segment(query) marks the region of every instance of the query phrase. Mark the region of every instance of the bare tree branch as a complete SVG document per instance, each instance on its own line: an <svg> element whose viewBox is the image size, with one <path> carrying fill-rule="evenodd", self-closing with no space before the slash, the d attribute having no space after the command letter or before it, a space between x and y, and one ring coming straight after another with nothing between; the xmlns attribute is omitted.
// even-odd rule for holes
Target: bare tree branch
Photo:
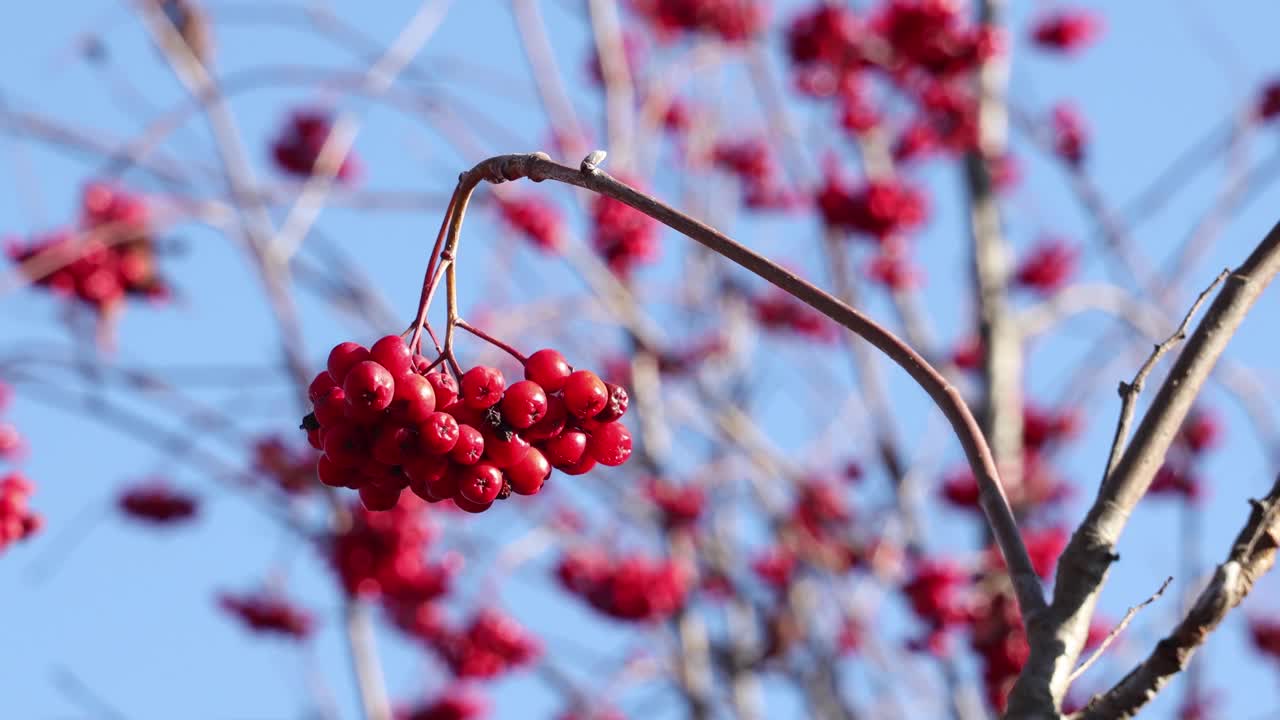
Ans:
<svg viewBox="0 0 1280 720"><path fill-rule="evenodd" d="M1081 651L1094 608L1112 563L1117 560L1116 547L1130 514L1147 489L1200 390L1224 349L1261 293L1280 270L1280 224L1275 225L1239 268L1232 272L1177 359L1118 463L1102 484L1094 504L1059 560L1053 600L1048 612L1028 623L1030 656L1010 695L1008 717L1054 717L1068 686L1068 678Z"/></svg>
<svg viewBox="0 0 1280 720"><path fill-rule="evenodd" d="M1218 566L1208 584L1200 593L1191 609L1174 630L1157 644L1150 655L1109 691L1093 698L1084 710L1072 717L1081 720L1120 720L1133 717L1178 673L1185 669L1196 651L1228 613L1248 595L1257 579L1270 570L1274 564L1280 536L1280 475L1263 501L1254 500L1250 519L1238 535L1225 562Z"/></svg>
<svg viewBox="0 0 1280 720"><path fill-rule="evenodd" d="M1174 578L1169 575L1155 593L1139 604L1129 608L1116 626L1111 630L1091 656L1072 672L1069 678L1069 682L1073 682L1091 666L1096 663L1115 640L1131 622L1141 610L1148 606L1161 597Z"/></svg>

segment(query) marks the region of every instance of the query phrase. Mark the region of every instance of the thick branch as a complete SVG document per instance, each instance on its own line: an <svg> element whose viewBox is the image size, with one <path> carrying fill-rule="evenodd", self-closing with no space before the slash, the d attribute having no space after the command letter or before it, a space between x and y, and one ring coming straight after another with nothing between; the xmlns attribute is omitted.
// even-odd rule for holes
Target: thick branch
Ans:
<svg viewBox="0 0 1280 720"><path fill-rule="evenodd" d="M526 177L534 181L555 180L616 199L667 225L778 287L862 337L900 366L925 390L954 428L981 489L980 500L996 541L1007 562L1024 618L1032 618L1045 607L1042 587L1032 565L1001 484L993 455L972 413L955 387L912 348L873 320L824 291L718 231L618 181L585 161L579 170L555 163L542 153L499 156L483 161L460 177L460 188L470 189L482 181L498 183Z"/></svg>
<svg viewBox="0 0 1280 720"><path fill-rule="evenodd" d="M1068 678L1081 651L1096 601L1116 556L1116 546L1132 510L1143 497L1200 390L1226 346L1265 287L1280 270L1280 224L1275 226L1240 267L1233 271L1180 354L1118 463L1102 484L1096 500L1059 560L1052 605L1046 614L1031 624L1029 635L1031 655L1010 696L1008 717L1054 717L1068 686ZM1052 699L1052 707L1047 707L1047 697Z"/></svg>
<svg viewBox="0 0 1280 720"><path fill-rule="evenodd" d="M1247 596L1256 580L1274 565L1280 530L1280 476L1262 502L1254 501L1249 521L1239 534L1226 561L1218 566L1212 578L1174 631L1158 643L1150 655L1112 689L1092 699L1082 712L1073 717L1083 720L1114 720L1134 717L1175 675L1185 669L1196 651L1228 613Z"/></svg>

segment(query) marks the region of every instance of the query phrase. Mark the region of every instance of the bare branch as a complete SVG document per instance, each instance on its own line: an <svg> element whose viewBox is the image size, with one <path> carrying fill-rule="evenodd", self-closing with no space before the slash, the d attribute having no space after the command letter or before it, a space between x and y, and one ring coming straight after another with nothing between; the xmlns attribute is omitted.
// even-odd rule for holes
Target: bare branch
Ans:
<svg viewBox="0 0 1280 720"><path fill-rule="evenodd" d="M1141 610L1148 606L1161 597L1174 578L1169 575L1156 592L1141 603L1129 608L1114 629L1110 631L1091 656L1078 667L1068 678L1068 682L1073 682L1091 666L1099 660L1106 650L1131 622Z"/></svg>
<svg viewBox="0 0 1280 720"><path fill-rule="evenodd" d="M1138 371L1130 383L1121 382L1118 389L1121 400L1121 410L1103 478L1110 477L1120 459L1132 420L1135 413L1137 400L1144 387L1146 379L1160 359L1178 343L1185 339L1193 317L1216 287L1230 274L1230 269L1224 269L1207 288L1203 290L1187 312L1179 326L1167 339L1155 345L1151 354Z"/></svg>
<svg viewBox="0 0 1280 720"><path fill-rule="evenodd" d="M1186 668L1195 652L1228 613L1248 595L1255 581L1273 567L1280 536L1280 475L1263 501L1252 501L1253 508L1248 522L1238 535L1225 562L1220 565L1187 614L1172 632L1158 643L1150 655L1109 691L1093 698L1083 711L1072 717L1082 720L1113 720L1133 717L1165 686L1172 677Z"/></svg>
<svg viewBox="0 0 1280 720"><path fill-rule="evenodd" d="M1059 560L1052 605L1037 622L1029 622L1030 657L1010 695L1008 717L1054 717L1068 686L1068 678L1081 651L1093 611L1111 566L1117 559L1116 546L1133 509L1146 492L1186 416L1217 361L1263 290L1280 271L1280 223L1276 224L1245 261L1224 280L1221 290L1186 344L1113 471L1106 478L1091 509Z"/></svg>

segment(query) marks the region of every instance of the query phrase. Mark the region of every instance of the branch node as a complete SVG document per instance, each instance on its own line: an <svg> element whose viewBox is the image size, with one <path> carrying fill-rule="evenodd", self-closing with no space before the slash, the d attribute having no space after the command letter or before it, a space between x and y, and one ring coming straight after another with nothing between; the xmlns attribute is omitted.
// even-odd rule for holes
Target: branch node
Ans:
<svg viewBox="0 0 1280 720"><path fill-rule="evenodd" d="M581 172L585 174L594 174L598 172L598 166L603 163L607 156L607 151L597 149L588 154L582 161L580 168Z"/></svg>

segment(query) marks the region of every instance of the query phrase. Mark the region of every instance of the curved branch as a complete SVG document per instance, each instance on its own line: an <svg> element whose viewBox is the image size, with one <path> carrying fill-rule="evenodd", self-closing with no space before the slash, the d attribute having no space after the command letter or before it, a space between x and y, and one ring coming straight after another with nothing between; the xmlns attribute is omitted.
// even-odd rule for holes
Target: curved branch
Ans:
<svg viewBox="0 0 1280 720"><path fill-rule="evenodd" d="M459 177L459 189L463 198L480 182L500 183L525 178L535 181L551 180L579 187L618 200L667 225L772 284L862 337L904 369L937 405L954 429L981 489L980 501L996 542L1005 558L1023 617L1028 621L1046 607L1042 589L1002 487L994 458L979 425L957 389L910 346L870 318L789 271L711 227L615 179L585 160L577 170L554 162L542 152L529 154L496 156L483 161Z"/></svg>

